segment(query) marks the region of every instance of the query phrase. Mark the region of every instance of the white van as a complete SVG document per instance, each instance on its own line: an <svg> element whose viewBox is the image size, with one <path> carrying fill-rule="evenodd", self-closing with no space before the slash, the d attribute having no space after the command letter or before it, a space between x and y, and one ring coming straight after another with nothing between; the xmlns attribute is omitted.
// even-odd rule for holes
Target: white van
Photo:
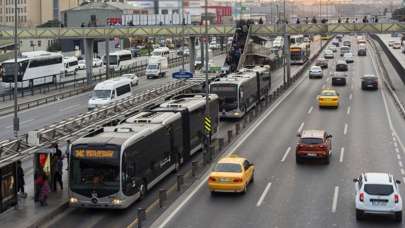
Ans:
<svg viewBox="0 0 405 228"><path fill-rule="evenodd" d="M114 78L98 83L95 87L88 102L88 109L91 110L120 100L128 97L132 95L131 80L126 78Z"/></svg>
<svg viewBox="0 0 405 228"><path fill-rule="evenodd" d="M75 75L79 69L79 66L77 57L64 57L63 59L65 71L65 75L67 75L71 74Z"/></svg>
<svg viewBox="0 0 405 228"><path fill-rule="evenodd" d="M146 74L147 79L154 78L165 77L169 70L168 65L168 59L165 57L152 56L149 60L149 62L147 66L145 74Z"/></svg>
<svg viewBox="0 0 405 228"><path fill-rule="evenodd" d="M152 54L153 58L155 56L160 57L164 57L168 58L171 57L170 54L170 49L167 47L160 47L158 48L157 48L153 50Z"/></svg>
<svg viewBox="0 0 405 228"><path fill-rule="evenodd" d="M134 64L135 60L132 58L132 54L131 51L127 50L121 50L109 54L109 57L110 69L112 69L115 71L120 71L126 69L131 65ZM105 55L103 61L105 66L106 64L107 66L107 59Z"/></svg>

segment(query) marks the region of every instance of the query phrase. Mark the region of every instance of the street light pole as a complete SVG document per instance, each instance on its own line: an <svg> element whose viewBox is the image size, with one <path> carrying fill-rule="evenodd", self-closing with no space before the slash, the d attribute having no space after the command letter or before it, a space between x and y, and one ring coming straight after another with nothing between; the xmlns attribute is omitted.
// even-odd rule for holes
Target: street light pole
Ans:
<svg viewBox="0 0 405 228"><path fill-rule="evenodd" d="M290 66L290 62L289 43L289 38L287 32L287 26L286 7L286 2L285 0L283 1L284 15L284 49L285 57L284 55L285 60L284 69L284 83L289 82L290 78L291 71Z"/></svg>
<svg viewBox="0 0 405 228"><path fill-rule="evenodd" d="M205 83L206 101L205 116L206 118L210 118L209 113L210 115L209 102L209 89L208 70L209 57L208 48L208 0L205 0L205 50ZM208 158L211 158L210 144L211 138L211 134L210 132L206 132L206 146L205 150L206 152L206 156L208 156Z"/></svg>
<svg viewBox="0 0 405 228"><path fill-rule="evenodd" d="M184 73L185 69L185 58L184 60L185 52L184 54L185 48L184 50L185 43L185 39L184 35L185 31L184 32L185 27L184 10L184 0L180 0L181 2L181 13L182 17L181 15L182 31L182 70Z"/></svg>
<svg viewBox="0 0 405 228"><path fill-rule="evenodd" d="M18 138L19 124L18 113L17 104L18 106L17 97L17 90L18 82L17 84L18 78L18 64L17 66L18 60L17 62L18 54L18 44L19 46L17 33L18 21L18 15L17 8L18 10L17 0L14 0L14 23L15 21L14 28L14 78L14 109L13 128L15 137Z"/></svg>

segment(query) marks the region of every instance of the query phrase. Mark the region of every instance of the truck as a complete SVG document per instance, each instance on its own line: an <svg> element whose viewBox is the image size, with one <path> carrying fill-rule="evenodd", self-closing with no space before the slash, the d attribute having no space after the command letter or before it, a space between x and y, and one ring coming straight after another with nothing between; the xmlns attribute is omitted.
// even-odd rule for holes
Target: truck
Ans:
<svg viewBox="0 0 405 228"><path fill-rule="evenodd" d="M169 70L168 63L168 59L167 57L157 56L152 56L150 59L146 69L146 75L147 79L163 77L165 77Z"/></svg>

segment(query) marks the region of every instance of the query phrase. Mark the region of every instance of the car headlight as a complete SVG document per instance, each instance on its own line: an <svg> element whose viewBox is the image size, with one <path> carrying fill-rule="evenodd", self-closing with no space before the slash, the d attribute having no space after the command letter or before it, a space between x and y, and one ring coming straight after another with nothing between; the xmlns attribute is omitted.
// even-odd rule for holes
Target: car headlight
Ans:
<svg viewBox="0 0 405 228"><path fill-rule="evenodd" d="M123 201L117 198L113 198L112 200L112 204L115 205L120 205L122 202Z"/></svg>
<svg viewBox="0 0 405 228"><path fill-rule="evenodd" d="M71 201L69 202L73 204L78 203L78 199L74 197L72 197L68 200Z"/></svg>
<svg viewBox="0 0 405 228"><path fill-rule="evenodd" d="M241 114L239 112L235 112L234 114L235 116L239 116Z"/></svg>

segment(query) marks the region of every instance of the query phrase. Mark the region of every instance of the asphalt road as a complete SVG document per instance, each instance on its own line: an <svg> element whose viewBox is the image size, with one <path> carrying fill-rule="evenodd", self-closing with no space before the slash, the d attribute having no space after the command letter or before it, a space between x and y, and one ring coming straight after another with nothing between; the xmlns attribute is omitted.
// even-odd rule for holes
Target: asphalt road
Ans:
<svg viewBox="0 0 405 228"><path fill-rule="evenodd" d="M107 210L77 209L71 208L63 214L57 217L46 225L49 227L74 227L78 228L85 227L125 227L132 222L136 216L137 208L141 206L145 208L152 203L157 196L157 193L156 189L165 188L173 183L175 177L172 175L167 178L152 190L144 200L131 206L130 208L119 212ZM282 68L272 72L272 85L273 90L283 83L283 70ZM221 122L220 130L221 130L220 134L225 134L227 130L233 127L233 122ZM320 47L320 43L318 42L313 45L313 55ZM299 70L300 66L292 66L291 71L293 74ZM184 169L189 169L189 163Z"/></svg>
<svg viewBox="0 0 405 228"><path fill-rule="evenodd" d="M356 57L354 63L350 65L351 81L347 86L337 88L341 96L341 103L338 109L319 110L315 99L322 87L329 87L331 80L325 77L321 80L310 80L306 77L297 87L273 112L256 125L251 134L243 136L228 152L236 152L252 161L256 165L255 182L249 186L247 194L217 194L212 197L208 190L205 176L185 194L169 207L151 227L184 228L209 227L213 228L238 227L277 227L281 228L348 227L404 227L404 223L398 224L384 217L373 218L363 222L357 222L355 218L354 197L354 186L352 179L364 171L390 172L403 182L405 173L402 167L405 149L400 142L405 138L403 130L405 126L385 88L380 87L380 91L361 91L360 86L360 77L365 74L377 74L374 61L369 55L365 57ZM330 165L324 165L313 162L307 164L297 165L295 159L296 132L300 129L324 129L333 135L333 153ZM400 193L405 196L403 185Z"/></svg>

